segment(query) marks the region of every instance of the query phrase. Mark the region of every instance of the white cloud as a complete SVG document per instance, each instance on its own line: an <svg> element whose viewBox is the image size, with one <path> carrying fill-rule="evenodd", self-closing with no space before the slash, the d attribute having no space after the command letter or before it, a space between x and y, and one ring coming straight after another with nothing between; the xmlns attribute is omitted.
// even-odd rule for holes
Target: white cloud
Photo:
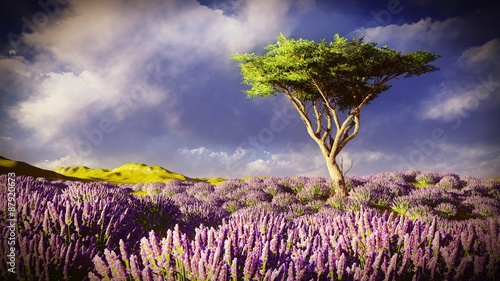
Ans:
<svg viewBox="0 0 500 281"><path fill-rule="evenodd" d="M52 170L63 167L68 167L77 165L79 166L96 167L100 167L97 165L99 164L94 161L87 159L81 160L83 159L72 157L74 156L65 156L55 160L46 160L39 162L33 164L33 165L42 169L51 170Z"/></svg>
<svg viewBox="0 0 500 281"><path fill-rule="evenodd" d="M465 78L448 80L441 83L435 92L433 98L424 102L421 112L424 119L428 119L449 121L458 118L468 117L470 113L483 106L499 105L500 101L499 95L495 94L500 86L498 79L500 72L500 67L497 65L500 60L500 39L494 39L481 46L476 47L472 47L463 52L457 61L458 65L465 69L467 76Z"/></svg>
<svg viewBox="0 0 500 281"><path fill-rule="evenodd" d="M189 157L193 157L197 161L204 161L210 158L210 161L215 160L223 164L228 163L233 161L237 161L241 159L248 154L248 150L238 147L232 154L222 151L216 151L212 149L206 148L204 146L192 149L185 148L179 149L179 154L185 155Z"/></svg>
<svg viewBox="0 0 500 281"><path fill-rule="evenodd" d="M294 175L317 176L328 177L328 173L326 168L325 161L318 148L310 144L306 144L299 147L287 147L283 152L270 154L266 157L260 158L248 163L246 166L246 171L247 175L279 175L283 176L288 175Z"/></svg>
<svg viewBox="0 0 500 281"><path fill-rule="evenodd" d="M471 176L483 178L492 177L498 177L500 169L500 146L496 145L460 145L447 142L437 145L436 155L432 155L423 166L423 169L434 171L446 172L451 171L462 176L470 175Z"/></svg>
<svg viewBox="0 0 500 281"><path fill-rule="evenodd" d="M136 107L155 104L161 101L165 95L154 91L147 92L147 96L136 97L125 95L127 89L111 77L83 70L80 74L68 73L58 73L52 72L48 73L36 81L38 86L36 94L18 104L16 108L11 111L11 115L15 118L20 125L35 132L34 136L42 143L46 143L52 140L57 139L66 134L69 127L80 129L88 125L88 119L97 116L101 116L105 113L112 117L112 121L117 122L123 120L128 112Z"/></svg>
<svg viewBox="0 0 500 281"><path fill-rule="evenodd" d="M485 105L484 101L491 95L488 89L481 84L477 85L467 85L463 86L456 82L442 82L440 88L433 99L425 102L422 110L421 111L421 116L426 119L449 121L454 120L457 118L464 118L469 117L470 113L478 109L481 105Z"/></svg>
<svg viewBox="0 0 500 281"><path fill-rule="evenodd" d="M337 161L341 168L347 176L363 176L382 172L394 170L392 166L394 162L394 151L368 150L362 147L358 148L348 147L342 151L337 158Z"/></svg>
<svg viewBox="0 0 500 281"><path fill-rule="evenodd" d="M490 64L495 63L493 64L498 64L500 57L500 40L498 37L487 42L483 46L472 47L463 52L459 59L458 58L459 63L468 67L475 67L479 65Z"/></svg>
<svg viewBox="0 0 500 281"><path fill-rule="evenodd" d="M275 153L267 152L257 155L250 149L239 148L233 152L216 151L203 147L192 149L186 149L179 150L180 155L187 156L188 161L193 161L193 166L200 167L195 173L208 177L214 177L219 176L233 178L238 178L250 175L267 175L282 176L299 175L310 176L329 177L325 161L318 147L311 142L299 145L297 144L289 145L280 151ZM360 149L344 149L337 159L338 163L343 159L343 167L345 172L353 163L352 170L346 175L352 175L359 176L381 172L388 167L392 168L395 156L392 152L376 151L371 151Z"/></svg>
<svg viewBox="0 0 500 281"><path fill-rule="evenodd" d="M85 114L84 110L98 102L103 103L107 103L117 97L116 89L107 84L102 78L90 72L84 71L80 75L76 75L69 73L49 73L39 82L38 95L32 97L26 101L21 102L18 106L16 111L12 113L20 124L24 127L32 129L37 133L36 137L45 142L59 135L68 122L77 122Z"/></svg>
<svg viewBox="0 0 500 281"><path fill-rule="evenodd" d="M367 28L362 28L355 30L349 34L349 36L360 37L364 37L367 42L376 42L380 45L385 45L403 52L414 51L422 46L436 46L446 41L452 40L456 38L460 35L462 29L466 26L466 22L460 18L451 18L441 21L434 21L430 18L426 18L414 23L399 25L392 24L387 26L382 26Z"/></svg>
<svg viewBox="0 0 500 281"><path fill-rule="evenodd" d="M8 74L11 73L30 78L30 73L28 68L26 66L26 61L24 58L20 57L4 58L0 57L0 77L4 77Z"/></svg>
<svg viewBox="0 0 500 281"><path fill-rule="evenodd" d="M188 161L195 161L195 165L204 168L198 172L210 177L220 176L233 178L234 177L242 177L250 175L269 175L282 176L289 175L328 176L324 159L320 153L318 148L310 144L308 144L298 147L287 147L281 152L275 153L265 152L258 156L252 149L246 149L239 147L233 152L216 151L203 147L192 149L186 148L179 150L180 155L188 156Z"/></svg>
<svg viewBox="0 0 500 281"><path fill-rule="evenodd" d="M200 148L190 149L184 148L180 150L181 153L189 156L202 155L210 151L206 148L204 147L198 147Z"/></svg>
<svg viewBox="0 0 500 281"><path fill-rule="evenodd" d="M235 15L226 15L201 5L195 0L148 1L134 2L89 0L91 1L71 1L71 8L59 13L45 25L32 34L23 36L24 42L38 52L27 60L18 52L8 59L0 58L0 73L8 73L24 83L24 93L31 89L29 98L21 101L10 110L11 116L21 127L28 129L32 136L30 141L39 143L39 148L46 145L54 150L62 143L70 143L81 138L82 128L91 126L105 115L115 123L125 122L135 117L133 113L162 108L164 120L159 120L171 135L182 136L185 129L180 122L180 108L177 104L181 96L187 94L194 85L201 86L204 77L191 77L188 68L198 67L200 62L208 63L209 67L226 67L230 65L229 54L236 52L247 52L264 45L275 39L279 32L288 33L293 30L297 15L289 16L292 5L298 5L297 10L305 12L309 5L283 0L263 0L247 1L237 7L240 11ZM62 157L73 152L59 150Z"/></svg>
<svg viewBox="0 0 500 281"><path fill-rule="evenodd" d="M385 161L393 159L393 157L392 156L380 151L373 151L348 150L341 152L339 158L343 156L345 164L347 167L351 161L355 163L359 161L359 162L368 163L373 163L379 161Z"/></svg>

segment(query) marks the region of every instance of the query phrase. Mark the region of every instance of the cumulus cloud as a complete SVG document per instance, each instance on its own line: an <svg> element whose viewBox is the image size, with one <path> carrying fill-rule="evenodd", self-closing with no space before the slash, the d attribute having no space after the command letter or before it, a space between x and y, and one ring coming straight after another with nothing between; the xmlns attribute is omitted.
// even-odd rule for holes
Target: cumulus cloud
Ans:
<svg viewBox="0 0 500 281"><path fill-rule="evenodd" d="M68 155L54 160L49 160L47 159L43 161L34 163L32 164L35 166L43 169L52 170L62 167L67 167L76 165L74 164L76 163L80 163L77 165L81 166L94 167L101 167L100 165L101 163L88 159L84 159L76 158L72 155Z"/></svg>
<svg viewBox="0 0 500 281"><path fill-rule="evenodd" d="M110 119L113 125L129 122L133 119L148 119L149 112L156 112L162 120L157 120L156 128L174 136L182 136L185 129L178 118L184 114L179 104L196 83L199 87L204 81L203 75L209 75L211 69L226 68L230 65L229 54L236 52L247 52L274 39L279 32L289 33L293 28L297 15L289 16L293 6L297 11L308 6L299 2L280 0L238 1L233 3L237 14L224 14L219 10L206 7L193 0L148 1L134 2L92 0L88 1L71 1L69 9L61 10L46 24L31 34L23 34L22 41L34 50L34 55L23 57L22 51L8 58L0 58L0 73L8 73L10 80L24 81L22 91L29 92L29 96L24 98L9 108L9 117L42 145L57 147L62 158L77 150L60 149L60 144L82 141L83 130L99 129L99 123L105 118ZM2 88L8 83L0 79ZM193 78L193 69L199 74Z"/></svg>
<svg viewBox="0 0 500 281"><path fill-rule="evenodd" d="M294 175L317 176L328 177L328 173L326 168L325 161L318 148L310 144L298 146L290 146L279 153L270 153L265 157L257 159L247 164L247 174L250 175L254 174L267 175L278 175L285 176Z"/></svg>
<svg viewBox="0 0 500 281"><path fill-rule="evenodd" d="M233 153L229 153L224 151L217 151L202 146L197 148L192 149L184 148L179 149L179 153L186 156L190 157L199 163L206 161L216 161L220 164L226 164L230 165L233 162L238 161L248 155L248 150L238 147Z"/></svg>
<svg viewBox="0 0 500 281"><path fill-rule="evenodd" d="M204 147L195 148L182 148L177 151L184 158L191 163L193 167L203 167L203 170L198 172L204 176L209 177L223 176L226 177L241 177L246 165L248 164L248 160L253 160L255 156L247 149L238 146L234 152L229 152L221 150L218 151L213 149Z"/></svg>
<svg viewBox="0 0 500 281"><path fill-rule="evenodd" d="M273 175L277 176L296 175L319 176L327 177L328 175L323 157L318 148L310 144L298 145L288 146L280 152L273 153L265 151L259 154L252 150L239 147L233 152L219 151L203 147L191 149L185 148L179 150L179 154L187 156L189 161L195 161L196 165L200 165L206 167L214 167L213 171L209 169L204 169L206 176L241 177L252 175ZM225 166L225 170L220 168Z"/></svg>
<svg viewBox="0 0 500 281"><path fill-rule="evenodd" d="M429 18L425 18L413 23L406 23L402 25L391 24L391 25L357 29L350 33L349 36L360 37L364 37L366 41L372 42L376 42L380 45L385 45L403 52L414 51L422 47L433 47L458 38L466 24L463 19L455 17L440 21Z"/></svg>
<svg viewBox="0 0 500 281"><path fill-rule="evenodd" d="M83 114L85 114L84 110L97 103L107 104L118 96L115 89L108 84L100 77L88 71L85 71L78 75L70 73L49 73L39 81L38 95L30 97L29 99L20 103L12 114L21 126L31 129L36 132L35 136L44 142L60 135L65 126L69 122L77 122Z"/></svg>
<svg viewBox="0 0 500 281"><path fill-rule="evenodd" d="M464 118L469 117L470 113L478 109L483 104L485 99L489 98L491 94L489 90L482 84L476 85L467 85L463 86L456 82L449 82L440 84L440 89L436 95L432 100L425 102L423 109L423 113L421 116L426 119L449 121L459 118Z"/></svg>
<svg viewBox="0 0 500 281"><path fill-rule="evenodd" d="M29 78L30 74L29 70L26 66L26 60L22 57L14 56L11 58L4 58L0 57L0 68L1 80L5 80L5 77L10 74L16 74L25 77ZM2 84L4 84L8 81L2 81Z"/></svg>
<svg viewBox="0 0 500 281"><path fill-rule="evenodd" d="M500 38L495 38L483 44L483 45L471 47L462 53L458 59L457 63L460 67L468 70L471 74L471 75L487 77L488 76L493 76L496 81L500 75ZM490 90L492 86L498 86L500 83L497 81L491 85L486 85Z"/></svg>
<svg viewBox="0 0 500 281"><path fill-rule="evenodd" d="M337 161L346 175L351 176L360 176L388 171L392 171L395 170L393 166L395 156L393 150L384 151L383 149L377 150L371 150L367 148L360 147L354 148L351 145L342 151L337 158Z"/></svg>
<svg viewBox="0 0 500 281"><path fill-rule="evenodd" d="M462 176L470 175L470 176L486 178L493 177L498 177L498 171L500 171L500 146L496 145L461 145L448 142L437 144L436 154L431 157L424 163L422 163L422 170L438 171L443 172L452 171L461 175ZM442 159L448 159L445 161Z"/></svg>
<svg viewBox="0 0 500 281"><path fill-rule="evenodd" d="M282 176L299 175L310 176L329 177L328 171L323 157L318 147L311 142L301 144L288 144L279 152L272 152L264 151L258 155L250 149L238 148L233 152L219 151L204 147L200 147L191 149L185 148L179 150L179 154L183 155L196 166L204 167L203 171L198 172L207 174L203 175L209 177L222 176L231 178L236 177L238 178L250 175L267 175ZM348 174L358 176L385 171L384 169L391 169L393 164L395 155L391 152L379 151L372 151L364 149L344 149L336 160L339 164L343 161L343 168L345 172L352 167Z"/></svg>
<svg viewBox="0 0 500 281"><path fill-rule="evenodd" d="M473 66L473 67L487 63L490 64L493 62L498 62L500 55L500 40L498 37L487 42L483 46L472 47L468 49L462 53L458 60L462 64L468 66L468 67Z"/></svg>
<svg viewBox="0 0 500 281"><path fill-rule="evenodd" d="M389 160L393 159L393 157L381 151L365 151L359 150L355 151L351 150L347 150L347 151L341 153L340 157L345 159L344 161L347 163L360 161L361 162L368 163L372 163L383 160Z"/></svg>
<svg viewBox="0 0 500 281"><path fill-rule="evenodd" d="M500 71L498 64L500 57L500 39L494 39L478 47L472 47L464 51L457 60L457 64L468 74L468 78L454 79L442 82L436 90L433 98L424 102L422 118L428 119L449 121L458 118L468 117L470 113L481 107L494 105L500 103L500 99L498 94Z"/></svg>

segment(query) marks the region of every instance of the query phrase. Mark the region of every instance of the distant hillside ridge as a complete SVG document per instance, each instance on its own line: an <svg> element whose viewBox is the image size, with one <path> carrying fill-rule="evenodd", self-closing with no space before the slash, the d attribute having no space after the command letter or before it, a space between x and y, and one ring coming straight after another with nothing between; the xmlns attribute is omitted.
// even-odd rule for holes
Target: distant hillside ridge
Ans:
<svg viewBox="0 0 500 281"><path fill-rule="evenodd" d="M83 179L61 174L54 171L47 170L36 167L24 162L20 161L12 160L2 156L0 156L0 174L15 173L16 176L24 175L25 176L31 176L37 178L44 178L50 180L60 180L83 181L89 181L84 179Z"/></svg>
<svg viewBox="0 0 500 281"><path fill-rule="evenodd" d="M7 174L13 172L17 175L31 176L37 178L41 177L50 180L92 181L105 181L114 184L129 184L155 182L166 182L171 180L190 181L200 182L201 181L216 184L226 180L222 178L191 178L179 173L173 172L159 166L149 166L145 164L137 163L128 163L113 169L97 168L93 169L85 166L74 166L57 168L52 171L39 168L24 162L13 160L0 156L0 174Z"/></svg>
<svg viewBox="0 0 500 281"><path fill-rule="evenodd" d="M203 178L191 178L179 173L170 171L160 166L151 166L139 163L128 163L113 169L99 168L95 169L83 166L63 167L53 170L56 172L68 176L85 179L100 181L106 181L113 184L126 183L130 184L152 182L166 182L171 180L190 181L203 181L211 183L216 183L225 180L221 178L213 178L209 179Z"/></svg>
<svg viewBox="0 0 500 281"><path fill-rule="evenodd" d="M135 163L128 163L111 170L102 168L93 169L85 166L62 167L54 170L56 172L68 176L85 179L105 181L112 183L132 183L155 182L164 182L176 179L183 181L191 179L181 174L173 172L159 166L149 166L145 164Z"/></svg>

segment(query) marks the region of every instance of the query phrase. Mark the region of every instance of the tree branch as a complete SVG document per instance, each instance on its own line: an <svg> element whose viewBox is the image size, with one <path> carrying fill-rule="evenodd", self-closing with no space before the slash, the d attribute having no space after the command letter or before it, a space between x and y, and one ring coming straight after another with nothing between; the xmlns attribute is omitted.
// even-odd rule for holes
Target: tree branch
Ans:
<svg viewBox="0 0 500 281"><path fill-rule="evenodd" d="M379 86L384 85L384 84L400 75L401 74L394 74L392 75L388 75L384 78L378 81L375 81L374 86L372 89L359 105L355 108L353 109L359 113L359 110L372 98L375 93L376 89L378 89Z"/></svg>
<svg viewBox="0 0 500 281"><path fill-rule="evenodd" d="M335 158L338 153L339 151L340 153L341 147L339 150L339 146L341 142L341 138L344 134L349 124L353 118L353 114L349 114L345 121L343 122L341 127L337 132L333 141L333 144L330 149L329 157L334 158Z"/></svg>
<svg viewBox="0 0 500 281"><path fill-rule="evenodd" d="M340 130L340 122L339 120L337 111L333 111L333 117L336 127L337 131Z"/></svg>
<svg viewBox="0 0 500 281"><path fill-rule="evenodd" d="M312 81L315 87L318 91L324 102L323 104L324 106L324 112L326 116L327 122L327 127L322 129L326 130L325 131L321 137L321 141L325 142L327 137L331 134L332 130L332 116L335 123L338 132L339 128L340 130L340 125L338 117L336 108L335 108L331 106L329 97L327 95L322 89L314 77L309 73L308 74L308 75ZM319 125L316 132L316 133L319 137L320 130ZM320 119L319 115L318 117L317 116L318 120ZM330 144L330 148L332 147Z"/></svg>
<svg viewBox="0 0 500 281"><path fill-rule="evenodd" d="M353 116L353 122L355 125L354 130L352 134L347 136L348 132L348 131L345 132L347 137L343 138L338 147L339 151L343 149L347 143L355 137L356 137L359 131L360 126L359 117L359 113ZM352 127L352 124L351 122L349 129L349 131Z"/></svg>
<svg viewBox="0 0 500 281"><path fill-rule="evenodd" d="M355 124L354 120L351 120L351 121L345 130L341 140L340 142L342 143L342 141L343 141L349 136L349 132Z"/></svg>
<svg viewBox="0 0 500 281"><path fill-rule="evenodd" d="M335 145L332 145L331 150L331 155L333 152L333 158L344 148L347 143L357 136L360 126L360 111L363 106L367 104L370 99L375 95L375 92L379 86L384 84L398 76L397 74L392 74L394 75L389 75L380 80L365 97L359 105L355 107L348 117L343 123L341 127L337 132L334 142ZM352 134L349 135L349 131L353 128L354 125L354 130Z"/></svg>
<svg viewBox="0 0 500 281"><path fill-rule="evenodd" d="M332 117L330 111L331 110L325 110L326 117L327 121L327 128L326 128L324 133L321 139L324 142L329 135L331 134L332 128Z"/></svg>
<svg viewBox="0 0 500 281"><path fill-rule="evenodd" d="M331 110L330 108L330 114L332 115L337 131L340 129L340 124L337 111L335 110ZM336 108L337 104L336 100L334 97L333 100L335 108Z"/></svg>
<svg viewBox="0 0 500 281"><path fill-rule="evenodd" d="M300 116L303 121L310 136L314 139L319 143L319 139L314 133L312 124L307 115L307 111L305 110L305 106L303 102L299 99L293 96L293 95L286 87L280 86L280 91L285 94L285 95L292 103L299 113Z"/></svg>
<svg viewBox="0 0 500 281"><path fill-rule="evenodd" d="M351 163L348 169L344 171L344 164L343 166L344 161L343 157L341 157L340 168L344 176L346 176L348 172L352 169L354 162L354 160L351 160Z"/></svg>
<svg viewBox="0 0 500 281"><path fill-rule="evenodd" d="M319 137L322 127L322 119L317 106L316 101L314 101L312 102L314 110L314 111L316 118L317 127L315 133L316 136Z"/></svg>

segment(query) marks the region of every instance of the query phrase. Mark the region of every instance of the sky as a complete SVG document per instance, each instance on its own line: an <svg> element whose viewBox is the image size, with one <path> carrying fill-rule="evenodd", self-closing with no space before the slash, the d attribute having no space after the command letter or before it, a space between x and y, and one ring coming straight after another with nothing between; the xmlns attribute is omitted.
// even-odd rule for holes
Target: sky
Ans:
<svg viewBox="0 0 500 281"><path fill-rule="evenodd" d="M289 38L331 41L336 33L349 39L364 37L366 41L388 46L404 53L419 50L426 50L443 56L434 63L440 71L391 82L392 88L361 110L361 131L342 151L341 156L348 176L361 176L384 172L415 170L457 173L462 176L500 177L500 36L497 1L363 0L348 1L304 0L155 0L135 1L113 0L49 0L31 1L5 0L0 3L0 155L47 169L83 165L93 168L112 168L131 162L155 165L193 177L295 176L328 176L325 161L291 103L282 96L263 98L246 98L237 62L230 59L232 53L263 53L263 47L276 42L280 32Z"/></svg>

